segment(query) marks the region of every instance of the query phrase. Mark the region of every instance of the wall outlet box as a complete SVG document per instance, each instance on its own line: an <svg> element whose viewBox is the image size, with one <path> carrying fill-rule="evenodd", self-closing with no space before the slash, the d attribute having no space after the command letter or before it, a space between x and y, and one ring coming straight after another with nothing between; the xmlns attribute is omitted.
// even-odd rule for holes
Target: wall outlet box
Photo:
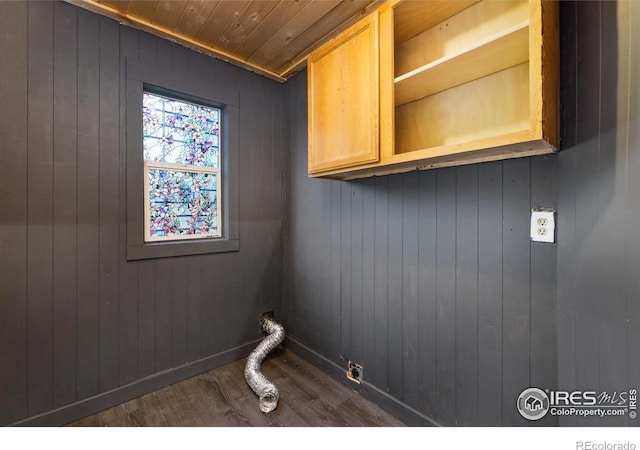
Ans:
<svg viewBox="0 0 640 450"><path fill-rule="evenodd" d="M531 215L531 227L530 236L532 241L538 242L555 243L555 210L551 208L533 208Z"/></svg>
<svg viewBox="0 0 640 450"><path fill-rule="evenodd" d="M363 366L359 364L355 363L351 361L348 361L348 368L346 374L347 378L359 384L362 382L363 376Z"/></svg>

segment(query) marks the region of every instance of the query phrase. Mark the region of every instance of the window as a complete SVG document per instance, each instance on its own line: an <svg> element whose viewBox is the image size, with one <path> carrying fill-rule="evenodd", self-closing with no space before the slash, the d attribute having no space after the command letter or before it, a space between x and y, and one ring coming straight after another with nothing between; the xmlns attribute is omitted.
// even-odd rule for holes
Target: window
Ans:
<svg viewBox="0 0 640 450"><path fill-rule="evenodd" d="M239 130L239 93L234 87L219 80L213 82L205 75L180 68L171 70L147 65L127 59L125 87L126 97L126 229L127 259L131 260L234 251L239 250L239 199L238 176Z"/></svg>
<svg viewBox="0 0 640 450"><path fill-rule="evenodd" d="M145 218L145 242L169 240L213 238L221 237L220 160L220 109L183 101L145 91L143 95L143 138Z"/></svg>

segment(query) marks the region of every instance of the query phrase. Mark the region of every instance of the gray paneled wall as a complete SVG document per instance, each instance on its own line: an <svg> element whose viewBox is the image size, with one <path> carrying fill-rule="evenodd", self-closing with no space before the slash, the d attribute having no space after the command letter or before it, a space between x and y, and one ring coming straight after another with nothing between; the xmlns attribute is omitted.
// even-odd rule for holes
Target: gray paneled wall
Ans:
<svg viewBox="0 0 640 450"><path fill-rule="evenodd" d="M306 172L306 81L304 73L289 82L291 129L290 187L287 201L290 219L285 255L288 267L284 308L290 334L334 363L345 365L347 358L363 364L365 380L427 416L445 425L529 425L514 408L520 391L530 386L556 387L555 298L555 245L529 243L529 217L532 206L555 206L556 156L522 159L388 176L350 182L309 179ZM545 418L536 425L554 424L553 418Z"/></svg>
<svg viewBox="0 0 640 450"><path fill-rule="evenodd" d="M640 3L636 1L604 2L567 3L563 5L565 31L563 42L564 69L563 104L564 150L558 157L558 189L559 225L557 298L558 302L558 380L560 388L605 391L611 394L640 386L640 276L640 72ZM618 416L602 419L589 418L580 420L563 418L561 425L638 425L638 421Z"/></svg>
<svg viewBox="0 0 640 450"><path fill-rule="evenodd" d="M266 309L275 309L294 338L338 365L350 359L363 364L365 380L419 412L446 425L554 425L553 417L529 424L515 410L515 397L527 386L618 391L640 386L640 276L640 3L632 1L562 2L562 104L563 153L556 155L341 182L309 179L306 174L307 128L306 78L303 72L284 86L61 2L0 2L0 204L0 424L10 424L116 390L123 400L140 392L130 387L192 361L208 361L258 337L255 318ZM126 262L124 57L229 85L240 91L240 252L131 262ZM558 207L558 244L529 243L529 211L534 206ZM620 418L561 420L562 425L636 424ZM207 366L198 362L192 373Z"/></svg>
<svg viewBox="0 0 640 450"><path fill-rule="evenodd" d="M547 416L540 422L526 423L515 410L515 398L524 387L594 390L612 393L640 387L640 363L637 357L640 334L640 54L640 2L561 2L563 151L558 155L514 160L346 182L307 179L306 172L306 81L303 74L288 83L291 144L287 234L291 237L285 248L285 307L291 335L332 362L345 366L345 358L363 363L365 380L425 415L447 425L551 425L559 421ZM558 244L529 243L529 210L537 205L558 207ZM561 419L561 425L638 425L624 416L601 419Z"/></svg>
<svg viewBox="0 0 640 450"><path fill-rule="evenodd" d="M0 68L0 335L0 424L10 424L112 390L153 374L223 352L260 337L257 328L258 315L280 303L282 269L282 163L284 148L284 87L269 80L61 2L0 2L0 53L4 61ZM124 57L237 88L240 92L240 219L241 251L234 253L126 262Z"/></svg>

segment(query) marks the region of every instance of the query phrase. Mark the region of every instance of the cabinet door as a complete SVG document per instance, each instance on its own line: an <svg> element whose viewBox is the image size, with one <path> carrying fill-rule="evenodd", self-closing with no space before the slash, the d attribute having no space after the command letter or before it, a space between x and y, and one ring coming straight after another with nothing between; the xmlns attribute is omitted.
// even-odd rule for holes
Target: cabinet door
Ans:
<svg viewBox="0 0 640 450"><path fill-rule="evenodd" d="M309 142L309 155L308 168L310 174L379 161L379 85L378 24L377 13L374 13L356 24L312 55L308 62Z"/></svg>

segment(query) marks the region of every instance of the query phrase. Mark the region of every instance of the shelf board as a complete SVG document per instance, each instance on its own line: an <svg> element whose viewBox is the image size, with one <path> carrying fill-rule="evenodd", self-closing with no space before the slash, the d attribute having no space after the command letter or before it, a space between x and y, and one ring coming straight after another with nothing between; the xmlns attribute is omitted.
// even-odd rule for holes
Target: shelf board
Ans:
<svg viewBox="0 0 640 450"><path fill-rule="evenodd" d="M524 21L486 39L463 51L451 54L395 78L395 106L402 105L500 71L528 61L529 57L529 21Z"/></svg>

